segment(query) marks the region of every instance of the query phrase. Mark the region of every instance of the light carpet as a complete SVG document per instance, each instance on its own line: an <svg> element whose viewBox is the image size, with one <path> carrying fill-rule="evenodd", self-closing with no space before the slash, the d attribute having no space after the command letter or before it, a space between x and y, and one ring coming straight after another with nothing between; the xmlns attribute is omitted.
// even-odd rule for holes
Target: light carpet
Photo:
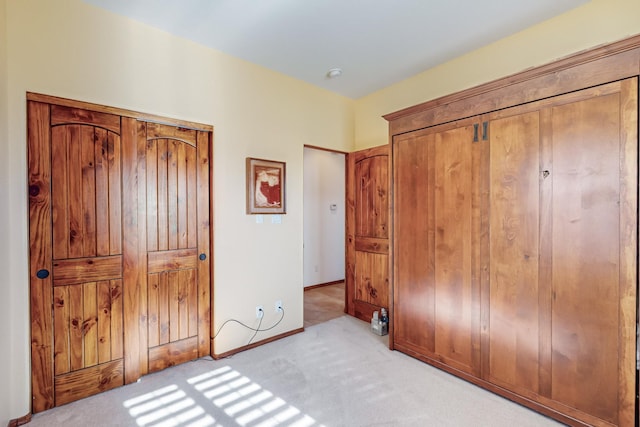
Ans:
<svg viewBox="0 0 640 427"><path fill-rule="evenodd" d="M368 324L347 315L309 328L304 332L216 361L207 357L143 377L139 382L34 415L29 426L216 426L359 427L450 426L499 427L560 426L557 422L396 351L388 351L386 337L379 337L370 332Z"/></svg>

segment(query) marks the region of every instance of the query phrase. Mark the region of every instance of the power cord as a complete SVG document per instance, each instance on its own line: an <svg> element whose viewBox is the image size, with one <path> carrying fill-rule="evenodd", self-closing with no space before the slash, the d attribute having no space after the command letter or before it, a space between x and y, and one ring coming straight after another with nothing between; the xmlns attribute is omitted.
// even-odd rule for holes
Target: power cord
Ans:
<svg viewBox="0 0 640 427"><path fill-rule="evenodd" d="M218 330L213 337L214 341L225 325L230 322L234 322L239 324L244 327L255 332L247 344L248 346L258 333L259 332L269 331L274 328L279 324L280 324L284 317L285 313L284 308L280 307L281 313L282 313L280 319L276 323L269 327L264 329L260 329L261 324L264 317L264 312L260 319L260 321L257 328L253 328L238 320L234 319L228 319L220 326Z"/></svg>

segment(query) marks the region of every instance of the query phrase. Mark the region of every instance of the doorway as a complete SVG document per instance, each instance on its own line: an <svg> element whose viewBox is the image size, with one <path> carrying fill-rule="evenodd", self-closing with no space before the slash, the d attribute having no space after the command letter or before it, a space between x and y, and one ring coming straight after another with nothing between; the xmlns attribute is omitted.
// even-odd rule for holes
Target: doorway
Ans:
<svg viewBox="0 0 640 427"><path fill-rule="evenodd" d="M303 248L304 327L326 321L344 314L345 308L345 292L344 288L345 270L345 201L346 153L312 146L304 146L303 181L303 224Z"/></svg>

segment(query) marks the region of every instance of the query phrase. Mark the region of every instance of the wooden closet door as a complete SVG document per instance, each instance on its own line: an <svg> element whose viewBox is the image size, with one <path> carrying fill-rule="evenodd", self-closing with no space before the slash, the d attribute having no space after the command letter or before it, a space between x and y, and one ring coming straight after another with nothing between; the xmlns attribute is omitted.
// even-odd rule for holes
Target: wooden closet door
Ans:
<svg viewBox="0 0 640 427"><path fill-rule="evenodd" d="M494 113L490 118L491 153L489 334L486 348L487 380L538 401L592 425L632 425L634 417L635 352L637 221L637 79L613 83Z"/></svg>
<svg viewBox="0 0 640 427"><path fill-rule="evenodd" d="M373 312L384 308L389 309L389 217L389 190L388 159L389 147L385 145L348 154L347 204L348 208L347 216L346 279L346 310L349 314L366 321L370 321Z"/></svg>
<svg viewBox="0 0 640 427"><path fill-rule="evenodd" d="M28 138L29 150L30 222L33 412L37 412L119 386L123 384L123 295L121 220L121 149L119 116L28 101L29 127Z"/></svg>
<svg viewBox="0 0 640 427"><path fill-rule="evenodd" d="M151 123L139 127L139 139L143 139L146 147L146 230L147 268L148 352L150 373L209 353L209 291L208 226L209 220L208 163L209 133Z"/></svg>
<svg viewBox="0 0 640 427"><path fill-rule="evenodd" d="M480 189L484 181L479 179L481 166L486 161L483 141L474 142L474 127L471 119L463 122L410 133L394 138L395 240L394 257L396 268L394 272L394 345L419 353L426 353L433 359L468 373L480 372L480 318L481 208L482 202Z"/></svg>

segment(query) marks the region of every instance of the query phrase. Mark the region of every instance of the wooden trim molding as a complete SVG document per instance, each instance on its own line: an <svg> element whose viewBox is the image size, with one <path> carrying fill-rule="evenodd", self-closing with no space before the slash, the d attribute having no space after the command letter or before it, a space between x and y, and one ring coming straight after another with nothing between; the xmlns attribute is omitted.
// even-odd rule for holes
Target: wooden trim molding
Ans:
<svg viewBox="0 0 640 427"><path fill-rule="evenodd" d="M17 427L26 424L30 422L32 418L32 414L28 413L22 417L10 420L8 424L8 427Z"/></svg>
<svg viewBox="0 0 640 427"><path fill-rule="evenodd" d="M31 92L27 92L27 100L40 102L75 108L88 109L94 111L133 118L137 120L180 127L189 129L205 131L209 132L213 130L213 126L190 121L175 119L168 119L162 116L113 107L81 101L77 101L65 98L35 93Z"/></svg>
<svg viewBox="0 0 640 427"><path fill-rule="evenodd" d="M304 148L307 148L319 150L333 153L344 154L348 154L348 152L343 151L339 150L331 149L313 145L305 144L304 143Z"/></svg>
<svg viewBox="0 0 640 427"><path fill-rule="evenodd" d="M218 354L212 354L212 358L215 360L223 359L244 351L261 346L268 343L279 340L286 337L294 335L298 333L304 332L304 328L299 328L263 340L231 350L230 351Z"/></svg>
<svg viewBox="0 0 640 427"><path fill-rule="evenodd" d="M572 91L581 89L588 85L596 85L640 74L640 34L609 44L603 45L573 54L554 62L533 68L461 91L418 104L383 116L390 124L390 134L395 135L420 128L464 118Z"/></svg>

